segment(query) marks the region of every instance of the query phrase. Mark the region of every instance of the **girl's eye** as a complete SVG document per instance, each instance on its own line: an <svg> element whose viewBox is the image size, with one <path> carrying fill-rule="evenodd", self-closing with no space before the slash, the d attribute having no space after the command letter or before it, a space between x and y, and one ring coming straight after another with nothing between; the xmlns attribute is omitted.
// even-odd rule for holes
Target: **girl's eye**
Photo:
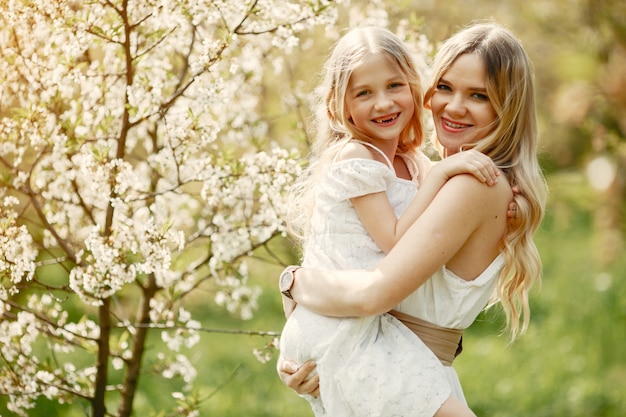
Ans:
<svg viewBox="0 0 626 417"><path fill-rule="evenodd" d="M366 95L370 93L366 90L362 90L364 91L359 91L356 95L356 97L361 97Z"/></svg>
<svg viewBox="0 0 626 417"><path fill-rule="evenodd" d="M394 89L392 88L397 88L402 87L405 85L402 83L396 82L398 83L391 83L389 86L389 88Z"/></svg>

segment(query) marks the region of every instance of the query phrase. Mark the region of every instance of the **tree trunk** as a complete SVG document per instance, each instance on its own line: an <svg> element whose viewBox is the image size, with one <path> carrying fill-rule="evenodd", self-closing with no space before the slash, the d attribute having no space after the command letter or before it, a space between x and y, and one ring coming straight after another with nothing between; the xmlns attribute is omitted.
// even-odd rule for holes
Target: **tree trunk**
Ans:
<svg viewBox="0 0 626 417"><path fill-rule="evenodd" d="M110 298L102 299L103 304L98 309L100 328L100 335L98 339L97 370L94 396L92 400L92 417L106 417L105 397L106 387L108 380L108 361L110 354L109 339L110 341Z"/></svg>
<svg viewBox="0 0 626 417"><path fill-rule="evenodd" d="M127 370L123 384L123 391L119 410L118 417L130 417L132 413L133 401L137 389L146 340L149 329L150 319L149 315L150 311L150 302L157 290L156 282L154 276L150 274L144 287L143 298L141 303L137 322L141 325L135 331L132 344L132 356L127 362Z"/></svg>

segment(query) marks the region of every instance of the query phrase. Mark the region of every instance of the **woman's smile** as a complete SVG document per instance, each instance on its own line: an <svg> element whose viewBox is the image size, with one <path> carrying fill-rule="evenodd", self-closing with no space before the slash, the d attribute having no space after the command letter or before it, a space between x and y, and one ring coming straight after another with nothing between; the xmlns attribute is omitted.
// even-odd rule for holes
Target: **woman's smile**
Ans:
<svg viewBox="0 0 626 417"><path fill-rule="evenodd" d="M463 123L455 122L449 119L442 117L442 125L444 129L452 131L457 132L465 128L471 127L473 125Z"/></svg>
<svg viewBox="0 0 626 417"><path fill-rule="evenodd" d="M477 54L467 53L459 56L444 74L439 81L430 102L438 140L446 150L446 154L450 155L459 151L463 145L475 143L488 135L493 129L493 124L496 119L496 113L486 93L486 73L483 62Z"/></svg>

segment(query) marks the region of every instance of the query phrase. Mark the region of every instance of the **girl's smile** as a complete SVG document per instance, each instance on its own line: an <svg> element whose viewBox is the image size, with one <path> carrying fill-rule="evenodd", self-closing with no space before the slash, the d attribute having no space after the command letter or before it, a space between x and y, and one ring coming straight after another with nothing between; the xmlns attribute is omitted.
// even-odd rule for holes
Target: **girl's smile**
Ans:
<svg viewBox="0 0 626 417"><path fill-rule="evenodd" d="M396 121L398 118L400 114L401 113L396 113L396 114L389 116L390 117L385 116L379 119L372 120L376 123L381 124L390 124Z"/></svg>

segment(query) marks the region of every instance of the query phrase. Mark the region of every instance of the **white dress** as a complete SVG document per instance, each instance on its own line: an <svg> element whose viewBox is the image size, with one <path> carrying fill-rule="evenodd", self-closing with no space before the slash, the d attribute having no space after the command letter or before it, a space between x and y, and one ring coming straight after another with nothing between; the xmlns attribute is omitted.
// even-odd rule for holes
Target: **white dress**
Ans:
<svg viewBox="0 0 626 417"><path fill-rule="evenodd" d="M471 281L465 281L444 267L437 272L414 292L402 301L394 310L402 312L443 327L457 329L465 329L471 325L486 305L494 291L499 273L504 263L503 255L498 255L486 269L478 277ZM461 401L466 403L458 376L452 366L445 366L446 378L452 388L452 395Z"/></svg>
<svg viewBox="0 0 626 417"><path fill-rule="evenodd" d="M315 360L320 378L320 395L317 399L306 395L317 417L431 417L452 393L443 365L415 334L390 315L359 318L334 318L318 315L298 305L283 327L280 346L283 357L301 363L310 359ZM398 217L405 210L417 192L416 183L396 177L390 162L388 166L374 160L350 159L331 164L320 181L312 224L311 238L305 248L303 266L331 269L369 268L381 259L384 255L362 225L350 201L353 197L385 191ZM415 161L405 158L414 179L416 175Z"/></svg>

